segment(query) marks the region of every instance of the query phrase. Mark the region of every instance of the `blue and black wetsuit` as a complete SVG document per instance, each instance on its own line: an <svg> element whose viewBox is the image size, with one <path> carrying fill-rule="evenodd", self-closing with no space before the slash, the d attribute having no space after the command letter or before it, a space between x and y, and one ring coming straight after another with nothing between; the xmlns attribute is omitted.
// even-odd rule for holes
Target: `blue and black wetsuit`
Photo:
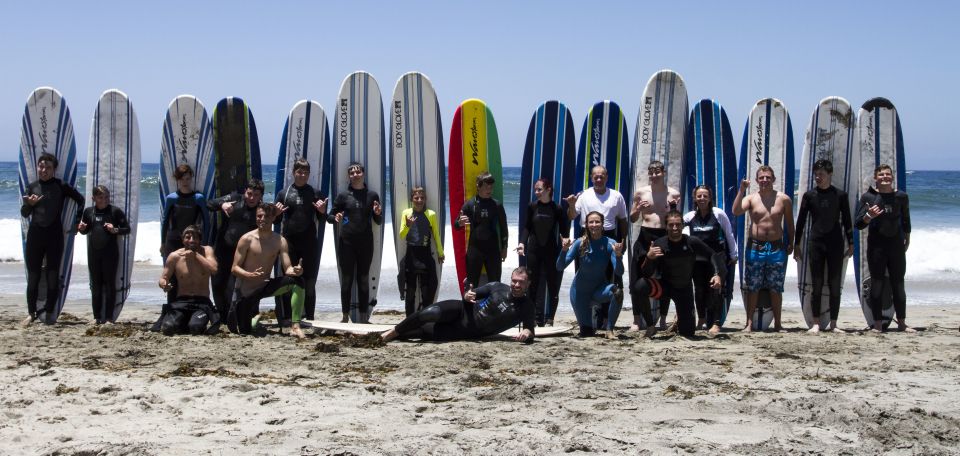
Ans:
<svg viewBox="0 0 960 456"><path fill-rule="evenodd" d="M495 335L519 324L533 333L535 329L534 312L533 305L527 296L514 297L510 286L502 283L489 283L473 290L476 294L476 304L462 300L450 300L437 302L409 316L396 326L396 330L403 339L416 338L441 341L479 339L486 336Z"/></svg>
<svg viewBox="0 0 960 456"><path fill-rule="evenodd" d="M204 222L207 218L207 209L204 195L198 192L187 194L176 191L166 196L164 201L163 218L161 226L162 255L165 262L167 255L183 247L181 236L183 229L190 225L197 225L202 227ZM204 243L208 245L208 239Z"/></svg>
<svg viewBox="0 0 960 456"><path fill-rule="evenodd" d="M622 305L614 296L614 290L616 286L607 273L608 265L612 265L614 275L623 275L623 265L614 248L615 240L602 235L599 239L586 241L590 243L585 248L585 253L581 256L582 237L575 240L564 256L560 255L556 262L556 270L561 271L575 259L579 258L579 266L570 289L570 298L580 329L580 335L590 335L595 331L597 323L594 319L594 309L601 306L606 308L606 323L604 329L613 330Z"/></svg>
<svg viewBox="0 0 960 456"><path fill-rule="evenodd" d="M852 246L853 241L851 216L847 193L831 185L826 189L815 188L806 192L802 197L796 225L795 250L804 252L809 263L812 277L811 308L813 315L818 316L822 313L822 294L825 270L830 293L829 307L831 320L837 320L839 312L843 274L843 258L848 246ZM804 234L807 236L807 249L800 250ZM810 229L805 232L808 214L810 218Z"/></svg>
<svg viewBox="0 0 960 456"><path fill-rule="evenodd" d="M867 253L871 284L870 304L875 321L883 321L883 310L884 290L889 284L897 320L904 321L906 299L904 285L904 278L906 270L906 244L911 228L908 195L901 191L881 193L871 188L861 196L858 206L856 221L856 228L861 230L868 227L867 242ZM868 222L864 220L870 205L876 205L883 209L883 213Z"/></svg>
<svg viewBox="0 0 960 456"><path fill-rule="evenodd" d="M283 213L281 234L287 241L291 263L295 265L302 260L304 285L305 289L304 318L314 320L316 299L315 286L319 269L319 255L320 247L317 234L317 223L324 223L323 215L317 212L314 203L324 198L307 183L302 187L291 185L276 194L276 201L284 204L288 209ZM290 298L287 294L277 299L277 317L289 318L291 314Z"/></svg>
<svg viewBox="0 0 960 456"><path fill-rule="evenodd" d="M211 278L213 294L213 301L222 321L225 319L231 303L235 286L235 278L231 272L237 245L244 234L257 228L256 221L256 206L250 207L245 204L241 195L237 193L230 194L207 202L207 209L214 212L222 211L222 203L230 203L233 207L230 217L224 217L225 222L220 225L214 243L214 253L218 264L218 268Z"/></svg>
<svg viewBox="0 0 960 456"><path fill-rule="evenodd" d="M84 203L84 197L74 188L64 183L59 179L53 178L46 181L36 181L29 184L25 196L38 195L42 197L33 207L24 202L21 208L21 217L30 217L24 254L27 270L27 301L29 316L36 318L39 312L45 312L47 323L52 323L61 288L59 273L64 246L64 229L61 218L66 197L72 199L79 205L75 220L67 222L72 224L71 228L78 224ZM37 309L39 286L45 259L46 271L46 296L43 309Z"/></svg>
<svg viewBox="0 0 960 456"><path fill-rule="evenodd" d="M81 220L87 226L79 233L87 235L87 254L93 313L95 320L99 323L114 321L114 312L116 301L116 281L119 259L119 246L117 240L118 236L130 234L131 229L123 210L108 204L104 209L99 209L94 206L86 208L82 213ZM116 233L108 231L103 225L110 223L117 229Z"/></svg>
<svg viewBox="0 0 960 456"><path fill-rule="evenodd" d="M473 287L481 286L480 279L481 273L485 267L487 282L500 282L502 270L501 251L506 248L508 240L507 220L503 206L500 202L492 198L480 198L479 196L465 202L462 207L460 213L467 216L470 220L470 235L467 241L466 264L466 280ZM454 228L460 230L465 228L459 224L459 218L454 224Z"/></svg>
<svg viewBox="0 0 960 456"><path fill-rule="evenodd" d="M561 238L569 237L570 221L566 212L566 200L559 205L554 200L546 203L537 200L530 203L527 208L524 227L522 225L519 239L523 244L530 281L529 293L536 308L536 323L542 326L547 320L552 321L557 311L562 272L556 270L556 263L561 251ZM544 305L545 300L548 304Z"/></svg>
<svg viewBox="0 0 960 456"><path fill-rule="evenodd" d="M698 238L715 252L721 254L725 264L729 264L737 258L737 249L736 240L733 234L731 225L724 211L713 206L708 215L703 217L698 210L691 211L683 216L684 224L689 230L690 236ZM705 321L707 328L720 324L722 314L724 297L730 299L732 290L732 281L728 279L720 290L715 290L710 287L710 281L714 272L711 258L697 254L693 272L694 293L697 317Z"/></svg>

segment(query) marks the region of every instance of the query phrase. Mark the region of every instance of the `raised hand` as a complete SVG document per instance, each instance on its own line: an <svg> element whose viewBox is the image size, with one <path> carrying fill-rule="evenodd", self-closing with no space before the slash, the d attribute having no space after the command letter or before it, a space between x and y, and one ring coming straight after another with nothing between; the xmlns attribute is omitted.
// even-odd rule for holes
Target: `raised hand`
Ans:
<svg viewBox="0 0 960 456"><path fill-rule="evenodd" d="M374 201L373 206L373 213L379 217L382 213L382 208L379 202L380 201Z"/></svg>
<svg viewBox="0 0 960 456"><path fill-rule="evenodd" d="M572 246L573 242L570 238L564 238L562 242L562 250L563 252L567 252L571 246Z"/></svg>
<svg viewBox="0 0 960 456"><path fill-rule="evenodd" d="M664 255L664 254L661 248L654 245L654 242L650 242L650 247L647 253L647 258L652 260L660 257Z"/></svg>
<svg viewBox="0 0 960 456"><path fill-rule="evenodd" d="M565 198L565 199L570 207L575 207L578 197L576 194L572 194Z"/></svg>
<svg viewBox="0 0 960 456"><path fill-rule="evenodd" d="M411 227L415 224L416 220L416 215L414 214L408 217L405 217L405 222L406 226Z"/></svg>
<svg viewBox="0 0 960 456"><path fill-rule="evenodd" d="M221 209L224 214L228 217L233 213L234 207L232 203L231 203L226 202L221 204Z"/></svg>
<svg viewBox="0 0 960 456"><path fill-rule="evenodd" d="M337 223L341 223L343 219L343 213L341 212L342 213L337 213L335 216L335 220Z"/></svg>
<svg viewBox="0 0 960 456"><path fill-rule="evenodd" d="M318 212L322 214L322 213L326 213L328 201L329 198L324 198L326 199L319 200L314 203L314 206L317 211Z"/></svg>
<svg viewBox="0 0 960 456"><path fill-rule="evenodd" d="M520 243L515 250L517 252L518 256L525 256L525 248L523 243Z"/></svg>
<svg viewBox="0 0 960 456"><path fill-rule="evenodd" d="M302 258L301 258L298 263L298 264L292 267L292 274L290 274L294 276L298 276L302 275L303 271L302 262Z"/></svg>
<svg viewBox="0 0 960 456"><path fill-rule="evenodd" d="M43 195L39 195L33 194L32 195L26 196L23 197L24 202L30 206L35 206L43 197Z"/></svg>
<svg viewBox="0 0 960 456"><path fill-rule="evenodd" d="M274 204L277 209L279 215L287 211L289 207L280 202L276 202Z"/></svg>

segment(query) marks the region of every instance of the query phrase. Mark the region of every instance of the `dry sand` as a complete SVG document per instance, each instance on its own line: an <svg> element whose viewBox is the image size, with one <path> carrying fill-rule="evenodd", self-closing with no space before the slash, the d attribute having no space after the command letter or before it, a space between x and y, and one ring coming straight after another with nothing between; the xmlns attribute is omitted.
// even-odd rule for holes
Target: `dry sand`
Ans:
<svg viewBox="0 0 960 456"><path fill-rule="evenodd" d="M144 331L158 308L127 304L122 325L93 327L87 303L70 302L58 326L21 329L22 297L0 297L0 386L3 392L0 422L0 454L106 455L111 454L557 454L561 453L696 454L960 454L960 307L909 307L910 321L922 329L916 334L892 333L804 334L798 309L786 312L787 332L746 334L729 329L714 339L689 340L662 334L650 341L628 333L614 341L568 337L542 338L529 345L502 340L437 344L405 342L376 347L361 339L313 335L304 342L277 335L275 328L264 339L226 334L211 337L165 336ZM863 326L860 313L844 309L840 325L851 330ZM396 322L400 316L377 314L375 322ZM735 312L727 326L734 329L743 319Z"/></svg>

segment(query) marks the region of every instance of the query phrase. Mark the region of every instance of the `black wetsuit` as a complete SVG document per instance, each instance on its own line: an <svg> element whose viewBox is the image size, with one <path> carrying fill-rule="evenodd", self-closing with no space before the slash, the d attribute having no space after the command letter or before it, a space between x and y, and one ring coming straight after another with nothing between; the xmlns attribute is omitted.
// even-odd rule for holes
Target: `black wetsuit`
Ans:
<svg viewBox="0 0 960 456"><path fill-rule="evenodd" d="M662 228L657 228L641 227L637 240L634 241L630 258L629 279L631 284L637 282L642 276L641 272L643 263L650 245L655 240L666 235L666 230ZM634 324L640 325L640 317L648 326L657 325L656 318L652 313L651 305L649 296L647 292L634 293L631 286L631 293L632 313L634 317ZM666 310L660 310L665 314Z"/></svg>
<svg viewBox="0 0 960 456"><path fill-rule="evenodd" d="M231 332L242 334L252 334L252 320L259 312L259 303L263 298L287 295L293 292L295 287L303 288L304 282L302 277L286 275L269 279L263 287L248 296L239 296L239 289L226 319L228 327Z"/></svg>
<svg viewBox="0 0 960 456"><path fill-rule="evenodd" d="M905 242L911 230L908 195L901 191L881 193L871 188L860 197L855 225L857 229L869 228L867 236L868 244L867 251L869 271L871 278L871 290L870 303L875 321L882 321L884 289L889 285L892 296L897 320L904 320L906 299L904 285L904 278L906 270ZM883 209L883 213L869 222L864 221L870 205L878 205Z"/></svg>
<svg viewBox="0 0 960 456"><path fill-rule="evenodd" d="M164 202L163 219L161 227L162 245L162 255L165 260L168 254L183 247L181 236L183 229L190 225L203 226L206 208L204 195L200 193L185 194L178 191L166 196Z"/></svg>
<svg viewBox="0 0 960 456"><path fill-rule="evenodd" d="M723 302L722 302L726 287L716 290L710 287L709 283L714 273L711 257L697 255L693 271L694 295L698 319L704 320L708 328L720 324ZM686 224L690 231L690 235L700 240L723 258L726 265L728 256L728 245L721 224L711 209L707 216L703 217L699 210L695 210L691 219Z"/></svg>
<svg viewBox="0 0 960 456"><path fill-rule="evenodd" d="M654 241L654 246L662 248L663 256L643 263L641 275L649 278L656 272L660 272L660 284L664 290L660 300L661 306L666 306L671 299L677 306L678 330L679 334L689 337L694 335L696 327L692 282L694 267L698 256L712 259L715 274L724 275L726 270L721 258L722 254L715 254L713 250L697 238L682 234L681 240L672 243L666 235ZM645 278L640 278L630 287L633 294L649 294L649 283Z"/></svg>
<svg viewBox="0 0 960 456"><path fill-rule="evenodd" d="M317 223L323 223L324 220L313 204L324 198L308 184L301 187L291 185L277 193L276 200L288 207L283 216L281 233L287 242L291 264L295 265L302 260L303 274L305 289L304 318L310 320L314 320L316 298L315 287L319 269L320 253L321 246L318 241L317 232ZM287 318L291 315L290 298L287 294L277 298L276 314L280 317Z"/></svg>
<svg viewBox="0 0 960 456"><path fill-rule="evenodd" d="M376 215L373 211L374 202L380 203L378 193L368 190L365 185L363 189L355 189L351 187L337 195L327 217L328 222L336 224L335 214L342 213L344 217L338 227L339 233L338 257L341 276L341 304L343 313L350 313L352 289L354 284L357 284L358 312L363 320L370 305L370 282L369 271L373 256L373 224L382 225L384 215Z"/></svg>
<svg viewBox="0 0 960 456"><path fill-rule="evenodd" d="M25 196L38 195L43 196L33 207L24 202L21 208L21 217L30 217L24 254L27 270L27 288L26 292L28 311L31 317L37 317L39 312L45 313L47 323L52 323L61 288L59 270L64 247L64 229L61 218L66 197L71 198L77 203L78 209L75 219L67 222L72 224L71 228L79 222L84 203L84 197L75 189L55 177L47 181L36 181L29 184ZM41 274L45 261L46 275L46 295L43 309L37 309L37 303Z"/></svg>
<svg viewBox="0 0 960 456"><path fill-rule="evenodd" d="M188 333L192 335L208 334L216 334L219 330L221 318L208 297L200 296L177 296L169 305L169 309L161 318L161 330L163 334L168 336Z"/></svg>
<svg viewBox="0 0 960 456"><path fill-rule="evenodd" d="M489 283L474 290L477 296L476 304L460 300L440 301L404 319L396 328L400 338L417 338L441 341L476 339L496 334L522 323L524 329L529 329L533 334L535 324L533 304L527 296L513 297L510 286L502 283Z"/></svg>
<svg viewBox="0 0 960 456"><path fill-rule="evenodd" d="M232 299L235 286L235 278L231 271L237 245L244 234L257 228L256 219L256 206L250 207L245 204L241 194L233 193L223 197L208 201L207 206L208 210L215 212L222 211L222 203L229 203L234 207L229 217L224 217L225 223L220 224L214 244L214 252L218 267L217 271L211 277L214 303L221 319L225 320Z"/></svg>
<svg viewBox="0 0 960 456"><path fill-rule="evenodd" d="M570 221L566 212L566 200L560 205L551 200L547 204L537 200L530 203L527 208L524 227L522 225L519 240L524 243L525 258L530 280L529 293L534 303L537 324L542 326L547 320L552 321L557 311L560 287L563 275L562 271L557 271L556 263L561 250L561 237L569 237Z"/></svg>
<svg viewBox="0 0 960 456"><path fill-rule="evenodd" d="M487 282L500 282L502 269L501 250L506 248L508 240L507 220L502 204L495 199L476 197L465 202L459 213L467 216L470 221L470 235L467 241L466 264L466 279L474 288L480 285L480 276L485 266ZM460 230L465 228L460 225L459 218L454 222L454 228Z"/></svg>
<svg viewBox="0 0 960 456"><path fill-rule="evenodd" d="M811 308L813 315L820 317L823 308L822 295L825 269L830 293L829 307L831 320L837 320L839 313L843 273L842 269L844 256L848 245L852 246L853 241L851 216L847 193L832 186L825 189L815 188L806 192L802 197L796 225L795 248L804 253L810 265L812 287L811 296ZM810 228L807 232L807 249L800 250L808 214L810 218Z"/></svg>
<svg viewBox="0 0 960 456"><path fill-rule="evenodd" d="M129 234L131 230L125 214L122 210L110 204L103 209L99 209L94 206L85 209L80 220L87 225L80 233L87 235L87 254L93 314L96 321L100 323L108 321L113 322L116 299L116 278L119 265L119 246L117 240L117 236ZM116 233L108 232L103 226L107 223L111 224L117 229Z"/></svg>

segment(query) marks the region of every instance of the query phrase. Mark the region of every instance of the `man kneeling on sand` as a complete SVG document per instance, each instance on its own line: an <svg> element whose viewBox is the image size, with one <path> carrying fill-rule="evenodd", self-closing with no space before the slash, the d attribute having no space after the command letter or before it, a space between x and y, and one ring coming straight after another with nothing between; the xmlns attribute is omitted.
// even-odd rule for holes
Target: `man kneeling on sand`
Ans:
<svg viewBox="0 0 960 456"><path fill-rule="evenodd" d="M174 287L171 278L176 277L176 296L167 309L160 317L160 328L163 334L168 335L189 333L193 335L205 334L214 334L219 331L220 317L209 297L209 283L211 275L217 271L217 263L211 247L201 245L201 231L197 225L189 225L182 232L183 247L169 254L157 285L166 292L170 292Z"/></svg>
<svg viewBox="0 0 960 456"><path fill-rule="evenodd" d="M517 325L522 322L523 329L514 339L523 342L531 342L534 336L535 320L535 307L526 294L529 282L527 268L519 267L512 272L510 285L497 282L490 282L476 289L467 292L462 300L450 300L438 302L412 314L394 328L381 334L382 341L388 342L396 338L414 338L427 340L444 341L478 339L499 333Z"/></svg>
<svg viewBox="0 0 960 456"><path fill-rule="evenodd" d="M233 260L232 272L237 278L237 290L227 317L228 328L233 332L243 334L251 334L258 329L259 301L264 298L291 294L291 316L277 315L277 319L291 318L291 334L299 338L306 337L300 327L300 322L304 307L305 293L303 280L300 276L303 272L302 261L296 265L291 265L287 242L281 235L271 230L278 211L277 207L271 204L261 203L256 210L257 229L244 234L239 241ZM269 274L279 256L284 275L279 277L270 278Z"/></svg>

